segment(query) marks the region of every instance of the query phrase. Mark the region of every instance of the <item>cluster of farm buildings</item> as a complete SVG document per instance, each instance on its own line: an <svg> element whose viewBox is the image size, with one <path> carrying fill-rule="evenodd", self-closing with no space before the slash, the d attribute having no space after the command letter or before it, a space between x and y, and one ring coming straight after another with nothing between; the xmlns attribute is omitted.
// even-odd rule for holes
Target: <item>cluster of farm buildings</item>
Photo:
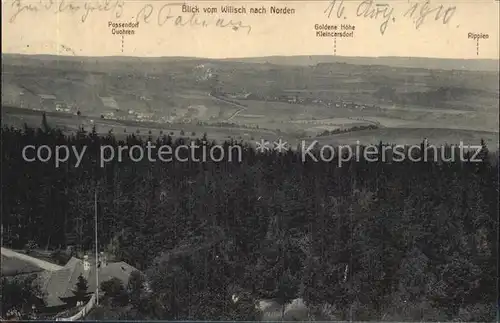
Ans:
<svg viewBox="0 0 500 323"><path fill-rule="evenodd" d="M372 105L360 104L350 101L345 101L340 99L336 100L320 99L307 97L303 97L296 94L290 95L266 96L261 96L251 93L237 93L233 94L229 93L223 93L218 93L218 95L231 99L242 100L254 100L286 103L293 104L313 104L322 105L331 108L337 108L352 109L363 110L368 108L375 109L380 109L380 106Z"/></svg>
<svg viewBox="0 0 500 323"><path fill-rule="evenodd" d="M111 97L99 97L102 103L102 106L99 110L101 113L102 118L110 119L144 121L150 121L155 119L154 113L146 112L140 112L133 110L123 111L119 106L115 99ZM74 103L69 103L61 99L58 99L54 94L38 94L39 100L39 108L34 108L35 110L52 111L63 112L77 114L80 108ZM144 101L150 101L150 97L141 96L140 99ZM23 102L21 99L21 106L23 106Z"/></svg>
<svg viewBox="0 0 500 323"><path fill-rule="evenodd" d="M66 112L71 112L76 109L77 109L76 105L68 103L63 100L58 100L56 96L51 94L39 94L38 96L40 100L40 108L43 110L51 110L55 109L55 111Z"/></svg>

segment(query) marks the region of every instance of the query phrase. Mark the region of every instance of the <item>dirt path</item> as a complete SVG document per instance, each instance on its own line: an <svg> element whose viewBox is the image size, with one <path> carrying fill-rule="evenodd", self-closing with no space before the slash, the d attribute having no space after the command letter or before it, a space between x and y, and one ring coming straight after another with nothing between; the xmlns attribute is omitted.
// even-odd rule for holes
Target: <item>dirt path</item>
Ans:
<svg viewBox="0 0 500 323"><path fill-rule="evenodd" d="M35 258L25 254L19 253L9 249L2 247L1 250L1 254L4 256L14 258L28 262L33 264L45 270L52 271L58 270L62 268L64 268L63 267L46 261Z"/></svg>

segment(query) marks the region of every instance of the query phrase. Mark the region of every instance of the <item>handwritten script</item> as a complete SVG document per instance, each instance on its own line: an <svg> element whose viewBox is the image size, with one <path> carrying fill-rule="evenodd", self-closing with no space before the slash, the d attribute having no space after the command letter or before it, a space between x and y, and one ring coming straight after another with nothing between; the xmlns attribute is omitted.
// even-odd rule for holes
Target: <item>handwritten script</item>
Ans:
<svg viewBox="0 0 500 323"><path fill-rule="evenodd" d="M92 12L113 12L116 18L120 18L123 14L123 9L125 4L125 0L108 0L81 2L70 2L66 0L39 0L38 3L35 1L12 0L11 6L15 11L9 19L9 23L14 23L19 15L24 13L47 12L51 12L55 14L62 13L67 13L76 15L80 15L81 22L84 23Z"/></svg>
<svg viewBox="0 0 500 323"><path fill-rule="evenodd" d="M417 30L427 21L430 20L438 21L445 25L448 24L456 12L456 6L448 5L433 5L430 0L422 1L408 1L406 8L398 15L402 18L411 20ZM389 25L396 23L396 19L397 13L392 5L383 1L365 0L358 4L355 13L357 17L379 21L381 22L380 27L380 33L384 35ZM344 0L331 0L324 12L328 18L346 19L347 15Z"/></svg>
<svg viewBox="0 0 500 323"><path fill-rule="evenodd" d="M229 28L235 31L244 30L249 34L252 29L250 25L246 25L241 21L228 20L219 17L214 19L204 18L203 19L196 13L191 13L187 15L179 14L173 14L172 11L175 7L180 9L183 3L170 3L159 6L155 6L151 4L147 4L141 8L136 16L135 15L136 22L155 23L159 26L163 26L169 23L179 27L206 27L213 26L221 28Z"/></svg>
<svg viewBox="0 0 500 323"><path fill-rule="evenodd" d="M141 6L140 10L132 17L137 21L141 21L145 23L155 23L159 26L163 26L168 24L179 27L209 27L226 28L236 31L245 31L249 34L252 28L239 20L238 21L217 17L207 17L201 18L198 13L183 13L181 9L183 3L153 4L149 3ZM19 16L23 14L46 12L56 14L61 13L65 13L73 15L78 15L83 24L93 12L108 12L112 14L117 18L121 18L124 14L125 0L89 0L85 1L57 0L40 0L36 1L22 0L11 0L11 7L15 10L9 19L9 23L14 23ZM175 9L180 9L178 14L173 13Z"/></svg>

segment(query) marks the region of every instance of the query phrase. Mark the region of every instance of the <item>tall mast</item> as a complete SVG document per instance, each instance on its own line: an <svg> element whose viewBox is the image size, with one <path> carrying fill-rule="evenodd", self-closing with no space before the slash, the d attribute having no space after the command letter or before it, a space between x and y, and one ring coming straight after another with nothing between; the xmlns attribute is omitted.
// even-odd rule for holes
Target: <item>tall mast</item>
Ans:
<svg viewBox="0 0 500 323"><path fill-rule="evenodd" d="M94 204L95 210L95 254L96 282L96 304L99 305L99 277L98 258L98 254L99 256L98 249L98 221L97 200L97 186L96 184L95 193L95 206Z"/></svg>

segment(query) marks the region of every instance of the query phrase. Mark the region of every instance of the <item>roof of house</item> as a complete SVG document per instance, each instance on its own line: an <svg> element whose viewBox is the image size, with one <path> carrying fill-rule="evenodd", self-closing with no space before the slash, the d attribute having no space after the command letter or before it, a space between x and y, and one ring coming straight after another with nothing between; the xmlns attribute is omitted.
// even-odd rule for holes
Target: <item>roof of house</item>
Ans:
<svg viewBox="0 0 500 323"><path fill-rule="evenodd" d="M13 257L9 257L2 254L1 257L1 273L2 277L15 276L23 274L35 273L39 272L44 271L44 269L31 263L31 262Z"/></svg>
<svg viewBox="0 0 500 323"><path fill-rule="evenodd" d="M100 268L99 273L99 286L102 282L111 280L113 278L117 278L121 280L125 285L128 284L131 275L133 271L138 271L138 269L124 262L117 262L113 263L109 263L104 267ZM95 290L96 283L95 279L97 278L94 270L94 274L91 278L89 282L91 287L93 285Z"/></svg>
<svg viewBox="0 0 500 323"><path fill-rule="evenodd" d="M73 257L68 262L61 270L53 272L45 282L43 289L46 295L47 306L57 306L63 304L62 299L75 296L74 292L80 275L87 280L88 292L91 293L95 291L97 284L96 269L95 265L91 265L89 269L85 270L83 261ZM114 278L118 278L126 285L132 272L138 269L123 262L117 262L115 263L110 263L103 267L99 267L99 284Z"/></svg>

